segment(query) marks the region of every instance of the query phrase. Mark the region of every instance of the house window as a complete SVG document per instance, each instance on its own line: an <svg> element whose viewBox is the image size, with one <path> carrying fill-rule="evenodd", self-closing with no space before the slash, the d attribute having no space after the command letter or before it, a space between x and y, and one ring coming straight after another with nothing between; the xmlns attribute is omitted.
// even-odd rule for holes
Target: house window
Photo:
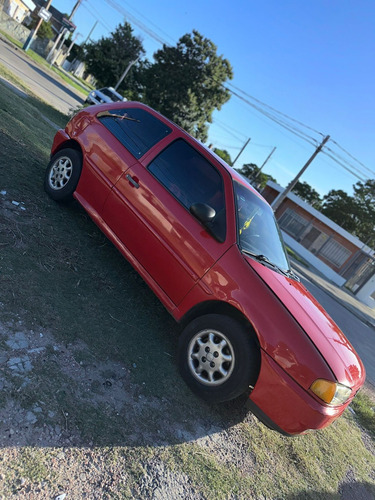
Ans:
<svg viewBox="0 0 375 500"><path fill-rule="evenodd" d="M342 245L333 239L331 239L320 249L319 256L323 257L331 263L338 268L340 268L350 256L351 252L346 248Z"/></svg>
<svg viewBox="0 0 375 500"><path fill-rule="evenodd" d="M308 225L309 221L305 219L291 209L287 208L280 218L278 222L280 227L286 232L295 238L297 238L301 235Z"/></svg>

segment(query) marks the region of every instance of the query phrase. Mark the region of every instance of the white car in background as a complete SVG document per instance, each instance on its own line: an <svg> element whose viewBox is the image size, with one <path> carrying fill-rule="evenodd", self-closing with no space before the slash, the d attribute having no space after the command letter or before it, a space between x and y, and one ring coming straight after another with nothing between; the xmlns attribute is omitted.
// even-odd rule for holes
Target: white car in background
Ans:
<svg viewBox="0 0 375 500"><path fill-rule="evenodd" d="M107 87L90 92L85 102L89 104L98 104L114 102L126 101L127 99L118 93L114 88L110 87Z"/></svg>

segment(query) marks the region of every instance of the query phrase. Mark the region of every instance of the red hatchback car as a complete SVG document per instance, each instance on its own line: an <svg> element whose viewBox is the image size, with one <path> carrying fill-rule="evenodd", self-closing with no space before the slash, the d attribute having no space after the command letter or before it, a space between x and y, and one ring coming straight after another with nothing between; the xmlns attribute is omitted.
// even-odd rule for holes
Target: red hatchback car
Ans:
<svg viewBox="0 0 375 500"><path fill-rule="evenodd" d="M147 106L133 102L121 102L88 107L76 114L63 130L57 131L45 177L45 190L55 200L60 201L75 197L99 227L141 275L175 319L185 325L179 341L178 362L183 378L194 392L209 402L227 401L247 392L249 409L268 426L285 434L291 435L325 427L341 415L365 381L365 370L356 352L338 327L292 272L272 209L260 195L233 169L183 130Z"/></svg>

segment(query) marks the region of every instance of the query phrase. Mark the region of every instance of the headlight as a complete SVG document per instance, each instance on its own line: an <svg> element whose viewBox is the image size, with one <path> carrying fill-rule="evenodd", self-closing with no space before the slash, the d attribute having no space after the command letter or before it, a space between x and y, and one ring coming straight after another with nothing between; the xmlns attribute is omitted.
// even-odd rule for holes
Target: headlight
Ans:
<svg viewBox="0 0 375 500"><path fill-rule="evenodd" d="M332 406L339 406L343 404L347 401L351 394L352 390L348 387L341 384L329 381L322 379L318 379L313 382L310 388L312 392L316 395L322 400L328 404Z"/></svg>

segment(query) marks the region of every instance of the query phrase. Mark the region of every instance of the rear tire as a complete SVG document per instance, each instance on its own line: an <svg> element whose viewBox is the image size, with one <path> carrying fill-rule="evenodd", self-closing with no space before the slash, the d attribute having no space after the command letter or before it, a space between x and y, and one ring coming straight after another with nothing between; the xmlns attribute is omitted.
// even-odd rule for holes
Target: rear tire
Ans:
<svg viewBox="0 0 375 500"><path fill-rule="evenodd" d="M44 182L44 189L50 197L56 201L68 201L72 199L80 177L82 168L82 157L80 152L69 148L58 151L51 159L46 170Z"/></svg>
<svg viewBox="0 0 375 500"><path fill-rule="evenodd" d="M195 319L184 329L179 340L178 354L179 366L182 377L193 392L208 402L217 403L234 399L248 390L249 386L255 384L259 371L259 364L260 360L259 349L256 345L248 329L233 318L216 314L210 314Z"/></svg>

